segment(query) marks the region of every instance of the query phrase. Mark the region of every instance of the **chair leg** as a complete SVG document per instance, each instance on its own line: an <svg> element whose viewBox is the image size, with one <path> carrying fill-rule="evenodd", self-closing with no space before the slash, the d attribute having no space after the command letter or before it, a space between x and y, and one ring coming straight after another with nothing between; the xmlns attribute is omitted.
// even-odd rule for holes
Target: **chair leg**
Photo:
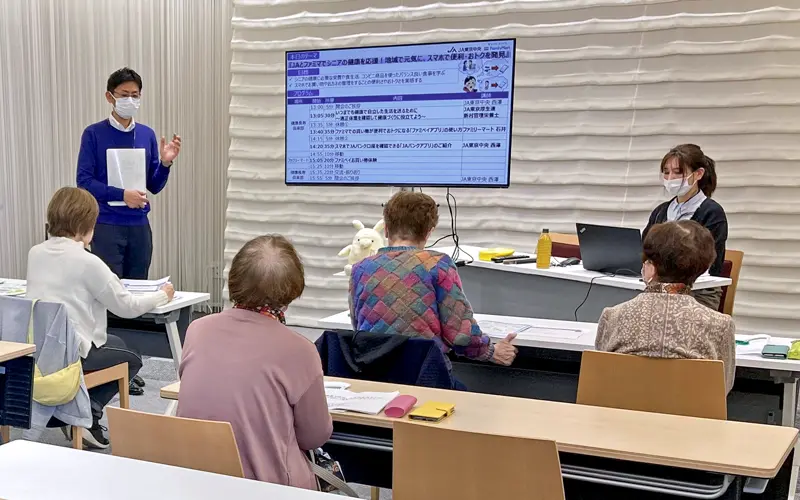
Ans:
<svg viewBox="0 0 800 500"><path fill-rule="evenodd" d="M371 500L379 500L380 498L380 488L376 487L371 487Z"/></svg>
<svg viewBox="0 0 800 500"><path fill-rule="evenodd" d="M0 426L0 444L5 444L9 442L10 442L10 426Z"/></svg>
<svg viewBox="0 0 800 500"><path fill-rule="evenodd" d="M83 428L78 426L72 426L72 446L74 449L83 450L82 435Z"/></svg>
<svg viewBox="0 0 800 500"><path fill-rule="evenodd" d="M129 380L127 376L123 378L118 380L119 388L119 404L120 408L127 409L131 408L130 407Z"/></svg>

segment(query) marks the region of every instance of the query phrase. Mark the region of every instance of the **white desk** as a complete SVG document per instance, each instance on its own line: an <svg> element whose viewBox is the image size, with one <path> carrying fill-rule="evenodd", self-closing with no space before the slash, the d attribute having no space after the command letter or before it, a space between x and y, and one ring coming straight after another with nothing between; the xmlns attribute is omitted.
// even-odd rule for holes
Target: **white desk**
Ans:
<svg viewBox="0 0 800 500"><path fill-rule="evenodd" d="M155 308L144 315L144 317L153 319L158 324L164 324L177 376L182 354L182 347L177 322L179 318L181 310L210 301L210 293L176 291L173 301L165 305ZM22 288L26 287L26 280L0 279L7 285L15 285Z"/></svg>
<svg viewBox="0 0 800 500"><path fill-rule="evenodd" d="M32 442L17 440L0 447L0 498L13 500L122 500L160 499L215 500L221 499L322 500L331 498L327 494L256 481L84 451Z"/></svg>
<svg viewBox="0 0 800 500"><path fill-rule="evenodd" d="M458 260L466 262L459 270L465 292L475 311L479 313L514 316L528 316L558 320L574 320L577 312L577 319L584 321L597 321L603 308L616 305L631 299L645 288L645 284L638 278L622 276L610 276L602 273L586 270L580 265L561 267L555 265L564 259L554 258L549 269L538 269L535 264L521 264L509 265L477 260L481 247L462 245ZM700 277L694 285L695 290L728 286L733 282L729 279L705 275ZM437 246L432 249L452 256L454 250L452 246ZM520 250L518 254L535 255L535 252ZM347 279L341 272L334 275Z"/></svg>
<svg viewBox="0 0 800 500"><path fill-rule="evenodd" d="M564 267L551 266L547 269L538 269L535 264L519 264L511 265L477 260L481 247L462 246L458 258L467 262L459 271L465 292L475 311L479 313L509 316L523 316L561 320L598 321L603 309L629 300L645 289L645 283L638 278L622 276L609 276L605 274L586 270L580 265ZM731 279L703 276L695 284L696 289L730 285ZM449 255L453 253L454 247L440 247L435 249ZM519 251L530 256L536 252Z"/></svg>
<svg viewBox="0 0 800 500"><path fill-rule="evenodd" d="M646 285L638 278L622 276L609 276L603 273L585 270L582 265L578 265L563 267L558 267L554 265L547 269L538 269L535 263L531 264L508 265L478 260L479 253L483 247L466 246L462 245L459 260L467 260L467 266L503 272L546 277L597 285L608 286L630 290L643 291ZM694 284L693 289L703 289L727 286L732 283L732 279L703 275ZM454 252L455 247L433 247L434 250L450 255ZM517 253L535 256L535 252L520 251ZM556 264L564 259L554 257L552 262ZM470 261L470 256L474 258L474 261Z"/></svg>
<svg viewBox="0 0 800 500"><path fill-rule="evenodd" d="M483 322L493 322L530 325L531 329L519 333L514 343L515 345L535 348L578 352L594 349L597 324L591 323L481 314L476 314L475 317L479 324ZM757 354L736 354L736 367L749 368L762 371L776 382L783 384L783 401L782 424L790 426L794 425L797 408L797 383L800 376L800 361L770 359L764 358ZM352 329L348 310L325 318L317 322L320 329ZM488 334L499 341L506 335ZM773 342L788 342L792 339L783 339L773 338Z"/></svg>

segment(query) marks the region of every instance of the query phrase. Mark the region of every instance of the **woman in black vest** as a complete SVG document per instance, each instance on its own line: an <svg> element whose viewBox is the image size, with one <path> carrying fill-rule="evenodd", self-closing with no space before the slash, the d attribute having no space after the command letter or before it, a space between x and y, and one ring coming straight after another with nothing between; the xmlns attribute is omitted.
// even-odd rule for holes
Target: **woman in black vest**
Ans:
<svg viewBox="0 0 800 500"><path fill-rule="evenodd" d="M726 214L721 206L711 198L717 184L717 178L714 160L705 155L699 146L692 144L684 144L672 148L662 159L660 168L662 173L664 186L671 199L655 208L643 233L643 239L653 225L667 221L694 220L709 230L714 238L716 257L709 270L711 276L721 276L728 234L728 226ZM693 294L700 303L718 311L722 293L721 287L694 291Z"/></svg>

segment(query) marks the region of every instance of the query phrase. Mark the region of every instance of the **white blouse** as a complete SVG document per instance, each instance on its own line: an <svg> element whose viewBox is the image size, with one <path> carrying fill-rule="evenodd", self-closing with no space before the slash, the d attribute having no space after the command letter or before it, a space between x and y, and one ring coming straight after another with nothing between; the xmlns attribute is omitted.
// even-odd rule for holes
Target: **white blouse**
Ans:
<svg viewBox="0 0 800 500"><path fill-rule="evenodd" d="M29 251L27 274L27 298L62 303L66 306L68 317L80 339L80 355L85 359L93 343L97 347L103 346L107 339L107 310L122 318L134 318L170 301L164 291L146 294L132 294L123 285L120 280L100 258L86 251L82 242L67 238L55 237L35 246Z"/></svg>

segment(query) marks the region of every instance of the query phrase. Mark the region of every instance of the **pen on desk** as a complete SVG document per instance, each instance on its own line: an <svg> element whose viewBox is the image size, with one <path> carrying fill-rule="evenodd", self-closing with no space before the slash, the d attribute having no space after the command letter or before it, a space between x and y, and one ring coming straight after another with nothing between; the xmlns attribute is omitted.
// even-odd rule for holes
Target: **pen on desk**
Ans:
<svg viewBox="0 0 800 500"><path fill-rule="evenodd" d="M502 263L505 265L510 265L523 264L536 263L536 259L534 256L533 258L529 258L512 260L507 260Z"/></svg>
<svg viewBox="0 0 800 500"><path fill-rule="evenodd" d="M504 263L509 261L525 259L530 258L530 256L528 255L511 255L513 256L501 257L494 257L492 258L492 262L497 263Z"/></svg>

